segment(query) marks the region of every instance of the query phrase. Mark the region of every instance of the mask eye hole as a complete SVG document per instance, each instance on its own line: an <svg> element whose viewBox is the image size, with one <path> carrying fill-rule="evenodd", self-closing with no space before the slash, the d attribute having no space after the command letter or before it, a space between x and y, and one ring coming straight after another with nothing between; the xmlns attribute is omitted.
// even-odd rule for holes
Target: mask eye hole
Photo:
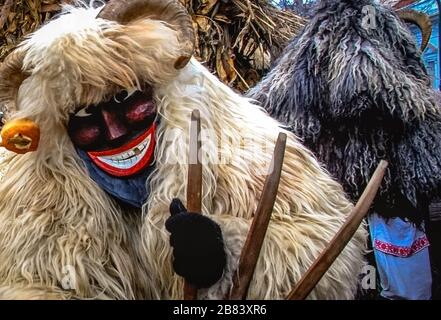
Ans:
<svg viewBox="0 0 441 320"><path fill-rule="evenodd" d="M101 126L97 112L97 106L91 105L80 109L70 116L70 119L68 125L68 132L73 143L77 146L84 150L88 150L89 148L93 148L99 144L102 135L102 131Z"/></svg>
<svg viewBox="0 0 441 320"><path fill-rule="evenodd" d="M134 89L127 90L123 90L117 94L113 96L114 101L119 104L122 103L131 97L137 90L138 89L132 88Z"/></svg>
<svg viewBox="0 0 441 320"><path fill-rule="evenodd" d="M76 117L84 118L89 117L93 115L93 107L89 106L87 107L85 107L77 111L74 115Z"/></svg>

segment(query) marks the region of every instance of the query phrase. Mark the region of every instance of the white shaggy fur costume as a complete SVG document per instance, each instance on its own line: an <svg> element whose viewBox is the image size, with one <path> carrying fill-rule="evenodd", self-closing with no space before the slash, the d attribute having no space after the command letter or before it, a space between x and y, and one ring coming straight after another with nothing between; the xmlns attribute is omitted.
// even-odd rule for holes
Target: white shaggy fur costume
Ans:
<svg viewBox="0 0 441 320"><path fill-rule="evenodd" d="M172 198L178 197L184 200L186 191L190 114L193 109L200 109L203 130L207 138L203 140L203 212L221 225L227 256L227 267L222 278L211 288L199 291L199 298L222 298L231 287L231 280L259 198L277 134L282 130L288 134L287 150L276 205L248 296L252 299L283 299L338 230L352 208L342 189L299 142L294 135L284 130L262 110L224 85L193 58L182 71L172 68L179 46L175 31L162 22L146 18L124 25L95 18L100 9L68 7L63 15L43 27L24 42L14 54L23 57L23 70L28 76L17 91L13 81L0 83L1 99L20 110L13 116L30 118L37 122L42 130L40 146L36 152L13 156L1 165L10 167L0 183L0 298L84 298L159 299L182 298L182 279L174 273L168 232L164 228ZM66 131L68 116L79 106L97 103L124 88L139 87L144 81L154 86L160 124L156 132L155 169L149 181L151 192L142 212L126 212L91 180ZM352 299L356 290L358 275L362 267L366 233L361 227L354 237L311 294L310 299Z"/></svg>

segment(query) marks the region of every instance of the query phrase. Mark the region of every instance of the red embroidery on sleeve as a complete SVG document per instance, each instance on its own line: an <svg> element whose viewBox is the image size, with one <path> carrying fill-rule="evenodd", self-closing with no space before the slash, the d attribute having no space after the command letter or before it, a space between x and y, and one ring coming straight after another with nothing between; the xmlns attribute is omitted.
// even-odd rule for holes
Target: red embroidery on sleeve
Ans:
<svg viewBox="0 0 441 320"><path fill-rule="evenodd" d="M406 247L394 245L390 243L384 242L380 240L375 240L374 245L375 249L385 253L400 257L408 257L416 253L429 246L430 244L426 236L424 236L419 238L414 241L411 247Z"/></svg>

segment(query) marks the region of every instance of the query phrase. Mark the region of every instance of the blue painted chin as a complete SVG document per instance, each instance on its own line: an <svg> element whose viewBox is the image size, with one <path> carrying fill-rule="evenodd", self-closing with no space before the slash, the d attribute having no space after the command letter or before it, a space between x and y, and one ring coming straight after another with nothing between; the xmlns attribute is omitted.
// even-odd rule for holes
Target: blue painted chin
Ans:
<svg viewBox="0 0 441 320"><path fill-rule="evenodd" d="M102 189L119 201L137 208L141 208L146 201L150 191L147 184L148 177L154 169L154 165L151 165L135 176L121 178L109 175L100 169L95 165L87 154L87 153L77 148L77 153L86 165L89 175Z"/></svg>

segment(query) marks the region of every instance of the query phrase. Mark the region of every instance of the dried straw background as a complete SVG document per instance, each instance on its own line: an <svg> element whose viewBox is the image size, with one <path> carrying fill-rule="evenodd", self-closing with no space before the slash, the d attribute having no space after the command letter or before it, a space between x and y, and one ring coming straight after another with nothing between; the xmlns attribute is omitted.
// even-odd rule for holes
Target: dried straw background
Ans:
<svg viewBox="0 0 441 320"><path fill-rule="evenodd" d="M193 18L193 23L197 41L196 56L225 83L240 91L244 91L255 84L268 69L271 63L278 55L290 39L299 32L307 21L290 11L281 10L270 4L270 0L180 0L187 8ZM0 0L0 61L28 34L59 12L61 3L72 3L74 0Z"/></svg>

